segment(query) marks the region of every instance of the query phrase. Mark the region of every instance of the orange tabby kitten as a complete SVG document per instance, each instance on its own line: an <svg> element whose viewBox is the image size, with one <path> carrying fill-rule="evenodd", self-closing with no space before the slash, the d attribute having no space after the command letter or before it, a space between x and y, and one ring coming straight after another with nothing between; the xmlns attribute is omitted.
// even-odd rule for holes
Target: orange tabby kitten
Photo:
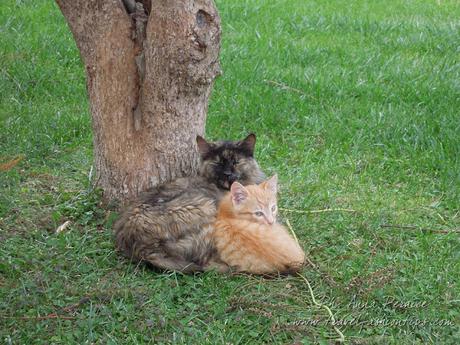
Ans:
<svg viewBox="0 0 460 345"><path fill-rule="evenodd" d="M230 193L226 195L220 203L216 221L209 230L207 239L213 241L218 259L209 261L207 269L216 269L224 272L229 268L235 271L259 274L280 273L294 272L299 270L304 263L305 255L298 243L291 237L285 227L276 222L277 206L276 196L277 192L277 174L259 185L250 185L245 187L236 181L232 184Z"/></svg>

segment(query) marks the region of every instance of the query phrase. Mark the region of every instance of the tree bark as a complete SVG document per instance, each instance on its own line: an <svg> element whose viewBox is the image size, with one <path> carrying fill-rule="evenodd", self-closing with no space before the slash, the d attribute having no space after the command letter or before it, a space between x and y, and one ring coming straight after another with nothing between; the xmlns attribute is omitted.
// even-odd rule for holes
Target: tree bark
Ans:
<svg viewBox="0 0 460 345"><path fill-rule="evenodd" d="M90 100L94 138L94 163L97 185L103 189L105 198L126 201L147 188L178 177L196 173L199 158L195 142L196 136L204 134L208 100L214 79L220 72L218 57L220 46L220 19L213 0L98 0L56 0L69 25L75 39L85 66L87 79L87 88Z"/></svg>

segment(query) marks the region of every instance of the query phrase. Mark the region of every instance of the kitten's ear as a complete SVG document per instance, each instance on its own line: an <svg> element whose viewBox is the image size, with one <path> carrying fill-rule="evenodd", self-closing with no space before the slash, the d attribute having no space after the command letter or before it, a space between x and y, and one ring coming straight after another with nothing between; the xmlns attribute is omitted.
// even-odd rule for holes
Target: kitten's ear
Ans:
<svg viewBox="0 0 460 345"><path fill-rule="evenodd" d="M254 133L250 133L245 139L240 142L241 147L246 151L247 155L251 157L253 156L256 140L256 136Z"/></svg>
<svg viewBox="0 0 460 345"><path fill-rule="evenodd" d="M231 186L230 190L232 201L234 205L239 205L245 201L248 198L249 194L247 190L244 186L237 182L234 182Z"/></svg>
<svg viewBox="0 0 460 345"><path fill-rule="evenodd" d="M197 134L196 140L198 148L198 150L201 156L202 157L206 156L206 154L210 151L211 145L202 137L198 135Z"/></svg>
<svg viewBox="0 0 460 345"><path fill-rule="evenodd" d="M278 183L278 179L277 174L275 174L269 179L265 181L261 184L264 189L272 191L275 195L277 192L278 186L277 188Z"/></svg>

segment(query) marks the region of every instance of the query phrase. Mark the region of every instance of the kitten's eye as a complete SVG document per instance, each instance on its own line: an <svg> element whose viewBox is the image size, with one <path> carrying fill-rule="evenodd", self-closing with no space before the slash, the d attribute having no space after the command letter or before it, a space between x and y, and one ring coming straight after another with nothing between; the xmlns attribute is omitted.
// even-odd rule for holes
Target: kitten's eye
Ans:
<svg viewBox="0 0 460 345"><path fill-rule="evenodd" d="M233 163L234 166L240 163L239 162L238 160L237 160L236 159Z"/></svg>
<svg viewBox="0 0 460 345"><path fill-rule="evenodd" d="M273 213L274 212L276 211L276 205L273 205L271 209Z"/></svg>
<svg viewBox="0 0 460 345"><path fill-rule="evenodd" d="M254 215L257 217L261 217L264 216L264 213L260 211L256 211L255 213L254 211Z"/></svg>

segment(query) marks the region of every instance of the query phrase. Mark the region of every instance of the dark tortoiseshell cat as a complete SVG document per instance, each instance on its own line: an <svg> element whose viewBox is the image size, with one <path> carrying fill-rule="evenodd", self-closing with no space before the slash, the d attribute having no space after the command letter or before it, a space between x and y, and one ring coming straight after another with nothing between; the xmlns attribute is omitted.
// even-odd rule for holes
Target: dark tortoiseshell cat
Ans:
<svg viewBox="0 0 460 345"><path fill-rule="evenodd" d="M158 268L187 272L200 271L204 270L202 264L206 263L214 250L209 242L201 241L203 225L212 223L215 219L218 203L229 189L233 182L237 181L244 185L250 185L260 183L264 180L264 176L253 156L256 139L255 134L251 134L243 140L234 142L228 141L209 143L201 137L197 136L197 143L201 158L201 164L198 176L181 178L159 186L146 193L124 211L115 225L116 246L127 257L136 262L144 261ZM188 248L193 248L193 252L188 252Z"/></svg>

